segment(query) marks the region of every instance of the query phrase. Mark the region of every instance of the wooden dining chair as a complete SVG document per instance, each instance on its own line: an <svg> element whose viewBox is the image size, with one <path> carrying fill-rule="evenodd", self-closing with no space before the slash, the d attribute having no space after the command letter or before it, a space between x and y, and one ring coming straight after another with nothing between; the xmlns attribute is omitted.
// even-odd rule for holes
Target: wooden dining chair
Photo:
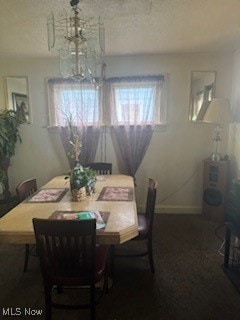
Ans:
<svg viewBox="0 0 240 320"><path fill-rule="evenodd" d="M107 289L107 270L108 246L104 245L100 245L96 246L96 223L95 219L83 220L62 220L40 219L34 218L33 223L36 240L37 248L43 280L45 300L45 315L47 320L51 320L52 307L64 309L75 309L90 308L91 314L91 320L95 320L95 311L96 305ZM52 288L60 288L59 292L63 293L66 286L69 288L76 288L84 290L89 289L90 298L89 303L71 304L63 304L61 295L61 304L55 298L52 302ZM103 278L103 285L97 296L96 283L100 281Z"/></svg>
<svg viewBox="0 0 240 320"><path fill-rule="evenodd" d="M17 185L16 190L16 192L18 200L19 203L23 201L35 192L37 191L37 182L35 178L31 178L24 181L23 181ZM30 246L29 244L25 244L25 253L24 268L24 272L28 271L27 270L28 265L29 257L31 253L35 249L35 245Z"/></svg>
<svg viewBox="0 0 240 320"><path fill-rule="evenodd" d="M93 162L95 163L91 163L87 164L87 167L89 167L94 170L100 175L105 175L112 174L112 163L100 162Z"/></svg>
<svg viewBox="0 0 240 320"><path fill-rule="evenodd" d="M125 250L124 245L120 245L115 247L113 253L113 259L123 257L141 257L148 256L151 272L153 273L155 272L153 254L153 247L152 243L153 227L154 214L155 210L156 195L158 184L154 179L149 178L147 198L146 205L145 213L137 213L138 223L138 229L139 235L131 240L130 242L137 242L142 241L146 242L146 249L140 252L132 252L130 253ZM119 252L117 251L119 248Z"/></svg>
<svg viewBox="0 0 240 320"><path fill-rule="evenodd" d="M35 178L33 178L25 180L18 184L16 188L16 192L19 202L21 202L27 198L35 192L37 191L37 182Z"/></svg>

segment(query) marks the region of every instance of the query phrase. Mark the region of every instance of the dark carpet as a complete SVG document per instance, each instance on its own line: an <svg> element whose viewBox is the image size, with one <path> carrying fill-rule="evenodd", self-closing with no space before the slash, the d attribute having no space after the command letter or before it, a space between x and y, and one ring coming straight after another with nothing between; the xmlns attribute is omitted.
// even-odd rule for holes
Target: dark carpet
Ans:
<svg viewBox="0 0 240 320"><path fill-rule="evenodd" d="M217 252L223 242L220 238L224 238L224 226L216 231L219 225L205 220L199 215L170 215L156 214L154 225L154 239L155 275L151 274L146 258L123 258L115 260L115 268L114 283L108 294L104 296L97 308L97 320L162 320L240 320L240 295L222 270L223 257ZM0 244L0 319L10 318L15 319L44 319L44 315L34 315L34 313L44 309L43 289L41 276L37 258L31 257L28 272L22 273L24 258L24 245ZM61 310L53 309L53 320L62 320L89 319L89 310ZM70 299L77 299L74 295ZM11 315L7 317L6 312Z"/></svg>

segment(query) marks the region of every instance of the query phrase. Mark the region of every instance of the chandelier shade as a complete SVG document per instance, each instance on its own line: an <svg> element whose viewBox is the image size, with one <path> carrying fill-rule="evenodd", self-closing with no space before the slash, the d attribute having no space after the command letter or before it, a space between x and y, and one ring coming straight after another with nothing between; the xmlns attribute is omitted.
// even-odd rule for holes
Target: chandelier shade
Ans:
<svg viewBox="0 0 240 320"><path fill-rule="evenodd" d="M57 53L60 58L60 72L63 77L74 77L80 80L84 80L85 79L95 83L102 75L102 67L104 63L105 45L104 26L101 17L85 17L78 5L80 0L72 0L70 2L71 8L55 14L55 16L52 11L48 17L47 25L48 31L48 49L53 53Z"/></svg>

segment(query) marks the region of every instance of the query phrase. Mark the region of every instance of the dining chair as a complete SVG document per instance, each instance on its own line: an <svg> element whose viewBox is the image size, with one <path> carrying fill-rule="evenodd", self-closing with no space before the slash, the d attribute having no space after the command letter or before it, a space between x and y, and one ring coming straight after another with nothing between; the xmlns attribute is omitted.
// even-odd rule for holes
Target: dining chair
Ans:
<svg viewBox="0 0 240 320"><path fill-rule="evenodd" d="M23 181L18 184L16 188L16 192L18 200L19 203L23 201L35 192L37 191L37 183L36 178L32 178ZM23 271L26 272L27 270L30 253L31 254L35 248L35 245L33 245L25 244L25 254L24 267ZM36 257L36 253L31 255L35 255Z"/></svg>
<svg viewBox="0 0 240 320"><path fill-rule="evenodd" d="M153 225L154 215L155 209L156 195L158 184L156 180L149 178L147 198L146 205L145 213L137 213L138 223L138 232L139 232L138 236L129 241L132 243L142 241L146 242L146 247L144 251L138 252L133 252L129 253L124 247L124 244L119 245L114 248L114 252L112 253L113 259L123 257L141 257L148 256L151 272L153 273L155 272L153 254L152 235L153 237ZM119 252L116 250L119 249Z"/></svg>
<svg viewBox="0 0 240 320"><path fill-rule="evenodd" d="M95 320L95 313L96 305L108 288L107 277L108 246L104 245L96 245L96 219L80 220L58 220L33 218L33 223L42 276L43 280L45 300L45 312L46 320L51 320L52 308L71 309L75 309L90 308L91 314L91 320ZM62 303L63 299L62 295L66 286L69 289L89 290L89 303L73 304ZM53 287L60 289L57 293L61 293L61 303L58 302L56 296L53 303L52 294ZM103 284L97 295L96 283L100 283L98 282L103 279ZM86 294L85 296L81 298L86 298Z"/></svg>
<svg viewBox="0 0 240 320"><path fill-rule="evenodd" d="M105 175L112 174L112 163L100 162L93 162L95 163L91 163L87 164L87 167L89 167L94 170L100 175Z"/></svg>

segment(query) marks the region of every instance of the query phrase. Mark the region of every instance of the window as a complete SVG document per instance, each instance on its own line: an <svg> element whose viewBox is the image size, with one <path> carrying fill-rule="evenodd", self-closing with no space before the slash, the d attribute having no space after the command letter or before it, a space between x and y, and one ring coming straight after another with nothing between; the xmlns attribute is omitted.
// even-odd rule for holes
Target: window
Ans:
<svg viewBox="0 0 240 320"><path fill-rule="evenodd" d="M91 126L97 123L100 124L118 125L149 124L153 125L166 123L166 106L164 102L164 92L163 88L164 84L164 76L144 76L142 77L133 77L111 78L107 79L105 85L101 86L100 89L95 89L94 86L84 82L80 82L70 79L52 79L48 80L50 116L50 125L64 126L68 123L66 121L70 114L75 125L80 125ZM101 103L102 92L104 89L105 102ZM104 112L102 114L102 104L104 108Z"/></svg>
<svg viewBox="0 0 240 320"><path fill-rule="evenodd" d="M49 89L50 115L50 119L51 125L61 126L65 126L70 116L75 125L80 125L91 126L101 121L100 116L100 105L99 90L95 89L93 86L88 83L80 82L70 79L51 79L48 81Z"/></svg>
<svg viewBox="0 0 240 320"><path fill-rule="evenodd" d="M164 81L164 76L153 76L151 77L136 77L114 78L108 80L110 83L110 98L111 120L111 125L139 125L148 124L155 125L165 121L164 117L161 111L161 107L163 104L161 98L162 89Z"/></svg>

